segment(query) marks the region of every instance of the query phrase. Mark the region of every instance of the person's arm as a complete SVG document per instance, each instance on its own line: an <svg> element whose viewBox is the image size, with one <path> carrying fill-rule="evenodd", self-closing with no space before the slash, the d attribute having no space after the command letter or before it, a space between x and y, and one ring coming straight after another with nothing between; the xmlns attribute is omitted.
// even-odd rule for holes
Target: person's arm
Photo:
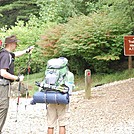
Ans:
<svg viewBox="0 0 134 134"><path fill-rule="evenodd" d="M21 56L27 53L27 48L26 50L14 52L16 58L17 57Z"/></svg>
<svg viewBox="0 0 134 134"><path fill-rule="evenodd" d="M30 47L24 50L15 52L14 51L15 57L19 57L27 53L31 52L34 48L34 46L30 46Z"/></svg>
<svg viewBox="0 0 134 134"><path fill-rule="evenodd" d="M10 74L9 71L8 73L6 69L1 69L0 71L0 75L5 78L8 79L12 80L23 81L24 77L25 76L18 76L20 77Z"/></svg>

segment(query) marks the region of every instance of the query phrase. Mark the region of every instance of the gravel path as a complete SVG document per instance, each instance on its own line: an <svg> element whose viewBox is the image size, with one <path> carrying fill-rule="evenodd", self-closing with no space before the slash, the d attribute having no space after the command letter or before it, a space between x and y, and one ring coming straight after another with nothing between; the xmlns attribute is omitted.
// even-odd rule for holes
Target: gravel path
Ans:
<svg viewBox="0 0 134 134"><path fill-rule="evenodd" d="M72 96L71 95L70 112L70 119L69 124L67 128L67 134L134 134L134 80L133 78L131 79L125 80L92 88L92 95L91 99L88 100L84 98L84 91L74 92ZM22 98L21 97L20 102L18 109L18 114L16 114L17 108L16 104L17 100L18 99L11 99L10 102L10 106L6 123L3 129L3 133L1 134L47 134L46 110L45 105L45 104L28 105L31 99L26 99ZM26 108L25 110L25 106L26 104ZM57 131L56 134L58 134Z"/></svg>

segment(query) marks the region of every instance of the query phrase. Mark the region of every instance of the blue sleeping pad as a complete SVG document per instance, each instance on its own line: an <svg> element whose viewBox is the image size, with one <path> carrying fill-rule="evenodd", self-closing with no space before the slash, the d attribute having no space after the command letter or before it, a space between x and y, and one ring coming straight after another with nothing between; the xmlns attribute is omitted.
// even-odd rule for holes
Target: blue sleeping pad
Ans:
<svg viewBox="0 0 134 134"><path fill-rule="evenodd" d="M32 104L40 103L44 103L59 104L68 104L69 102L69 93L62 93L58 91L43 91L45 92L37 91L39 92L35 92L34 96L33 94L33 99L31 103Z"/></svg>

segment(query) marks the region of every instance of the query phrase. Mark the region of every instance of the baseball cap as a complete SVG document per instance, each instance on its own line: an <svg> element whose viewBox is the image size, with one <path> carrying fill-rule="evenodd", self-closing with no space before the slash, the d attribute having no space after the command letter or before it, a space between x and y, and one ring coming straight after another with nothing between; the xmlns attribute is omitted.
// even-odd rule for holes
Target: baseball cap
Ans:
<svg viewBox="0 0 134 134"><path fill-rule="evenodd" d="M17 37L14 35L10 35L12 36L6 37L5 42L5 44L16 43L20 40L17 40Z"/></svg>

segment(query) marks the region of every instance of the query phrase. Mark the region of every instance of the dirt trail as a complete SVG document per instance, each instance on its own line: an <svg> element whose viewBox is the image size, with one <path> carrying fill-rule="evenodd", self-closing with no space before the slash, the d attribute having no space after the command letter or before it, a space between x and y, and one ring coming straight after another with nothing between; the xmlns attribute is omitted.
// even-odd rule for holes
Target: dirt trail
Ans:
<svg viewBox="0 0 134 134"><path fill-rule="evenodd" d="M69 124L67 128L67 134L134 134L134 80L133 78L131 79L125 80L93 88L92 89L92 95L91 99L88 100L84 98L84 91L76 92L71 96L70 111L70 119ZM19 111L16 117L16 104L17 100L15 99L11 99L10 103L10 107L6 123L4 127L3 134L47 134L46 112L45 105L45 104L28 105L30 100L20 99ZM25 108L26 103L27 104L27 108L25 110ZM14 121L17 119L17 122Z"/></svg>

